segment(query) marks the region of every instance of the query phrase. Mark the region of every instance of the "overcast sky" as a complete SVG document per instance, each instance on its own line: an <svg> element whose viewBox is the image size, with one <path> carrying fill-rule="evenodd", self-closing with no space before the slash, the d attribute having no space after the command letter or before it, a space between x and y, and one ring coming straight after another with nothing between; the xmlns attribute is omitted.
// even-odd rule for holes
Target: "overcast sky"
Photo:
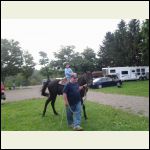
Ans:
<svg viewBox="0 0 150 150"><path fill-rule="evenodd" d="M54 52L58 52L61 48L61 46L73 45L76 47L75 50L77 52L83 52L83 51L87 46L93 49L97 54L99 47L99 45L103 43L102 42L107 32L112 32L116 30L117 28L118 23L120 23L121 19L2 19L1 22L1 38L5 38L9 40L12 39L19 42L22 49L30 52L34 58L35 63L39 63L40 56L39 55L39 51L43 51L47 53L50 59L54 59L53 51ZM125 19L126 23L128 23L129 19ZM40 68L40 66L36 66L36 70Z"/></svg>

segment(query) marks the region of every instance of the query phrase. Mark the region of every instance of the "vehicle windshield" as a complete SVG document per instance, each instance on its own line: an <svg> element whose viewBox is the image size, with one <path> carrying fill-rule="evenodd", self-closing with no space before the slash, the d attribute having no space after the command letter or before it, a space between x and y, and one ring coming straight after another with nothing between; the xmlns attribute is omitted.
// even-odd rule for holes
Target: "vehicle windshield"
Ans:
<svg viewBox="0 0 150 150"><path fill-rule="evenodd" d="M100 81L101 78L97 78L93 80L93 82L97 82Z"/></svg>

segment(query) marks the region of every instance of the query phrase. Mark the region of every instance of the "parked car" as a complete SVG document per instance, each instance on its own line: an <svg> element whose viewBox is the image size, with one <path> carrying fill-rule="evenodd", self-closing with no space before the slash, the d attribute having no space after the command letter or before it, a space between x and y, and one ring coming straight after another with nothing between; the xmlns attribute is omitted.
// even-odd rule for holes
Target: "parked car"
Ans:
<svg viewBox="0 0 150 150"><path fill-rule="evenodd" d="M3 83L1 81L1 100L5 100L6 99L5 88Z"/></svg>
<svg viewBox="0 0 150 150"><path fill-rule="evenodd" d="M118 79L114 79L110 77L101 77L94 79L92 85L89 86L92 88L99 88L111 86L116 86L121 87L122 83L122 81Z"/></svg>

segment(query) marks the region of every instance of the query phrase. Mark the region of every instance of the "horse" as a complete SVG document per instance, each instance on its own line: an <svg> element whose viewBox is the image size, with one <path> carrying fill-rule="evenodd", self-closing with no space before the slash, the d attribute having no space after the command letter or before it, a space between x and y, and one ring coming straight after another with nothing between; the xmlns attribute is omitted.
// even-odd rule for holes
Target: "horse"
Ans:
<svg viewBox="0 0 150 150"><path fill-rule="evenodd" d="M53 108L53 112L55 115L59 115L58 114L55 109L55 103L57 96L58 95L62 95L63 93L63 91L64 85L60 84L59 85L60 79L56 79L52 81L48 80L47 83L46 81L42 88L41 93L42 96L47 96L48 98L45 103L45 104L42 116L44 117L45 115L48 104L51 102L52 110ZM86 72L88 73L85 73L78 78L78 84L81 86L87 84L87 85L91 84L92 80L92 74L90 72ZM84 87L80 92L81 98L81 102L83 110L85 121L87 118L86 112L85 110L85 106L83 102L83 97L87 95L86 94L88 90L88 86L86 87ZM45 92L48 87L49 94Z"/></svg>

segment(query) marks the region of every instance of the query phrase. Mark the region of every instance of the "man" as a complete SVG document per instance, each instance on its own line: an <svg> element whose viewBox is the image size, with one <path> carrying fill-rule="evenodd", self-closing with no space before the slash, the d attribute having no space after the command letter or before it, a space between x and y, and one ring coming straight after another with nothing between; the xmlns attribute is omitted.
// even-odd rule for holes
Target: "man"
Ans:
<svg viewBox="0 0 150 150"><path fill-rule="evenodd" d="M65 78L67 79L68 83L70 79L72 74L73 74L73 72L71 68L70 69L70 64L68 63L66 63L65 74Z"/></svg>
<svg viewBox="0 0 150 150"><path fill-rule="evenodd" d="M79 131L83 130L84 129L80 126L81 122L81 101L80 90L86 85L82 86L79 86L78 82L77 81L78 77L77 79L77 74L75 73L74 72L71 76L69 83L67 83L64 87L63 92L64 102L66 107L67 119L68 125L69 127L73 127L74 130Z"/></svg>

